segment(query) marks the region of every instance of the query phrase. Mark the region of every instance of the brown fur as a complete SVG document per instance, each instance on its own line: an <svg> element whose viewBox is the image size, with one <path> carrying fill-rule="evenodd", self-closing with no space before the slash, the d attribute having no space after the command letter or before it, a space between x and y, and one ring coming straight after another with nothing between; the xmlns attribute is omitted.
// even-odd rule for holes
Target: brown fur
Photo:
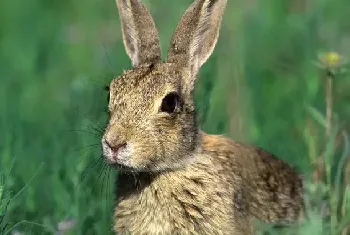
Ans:
<svg viewBox="0 0 350 235"><path fill-rule="evenodd" d="M203 147L196 157L196 162L180 170L161 173L121 173L119 181L119 186L117 190L117 206L115 214L116 220L115 231L122 232L129 232L133 234L253 234L253 216L268 222L289 222L296 221L302 211L301 182L296 173L287 165L263 150L238 143L221 136L208 135L202 132L201 138Z"/></svg>
<svg viewBox="0 0 350 235"><path fill-rule="evenodd" d="M120 171L118 179L114 229L116 233L137 235L146 234L253 234L253 217L269 222L294 222L302 215L302 183L297 173L289 166L274 156L261 149L235 142L222 136L208 135L200 131L196 122L195 108L192 96L194 82L199 69L211 54L218 37L222 14L227 0L198 0L193 3L180 22L174 34L168 56L168 63L159 62L158 35L153 22L145 7L137 0L116 0L123 25L124 43L134 67L112 81L110 85L110 101L109 105L110 117L102 142L104 154L107 160ZM174 110L166 113L161 108L166 95L174 93L179 97ZM143 32L153 32L140 37L140 26ZM137 10L125 12L126 7Z"/></svg>

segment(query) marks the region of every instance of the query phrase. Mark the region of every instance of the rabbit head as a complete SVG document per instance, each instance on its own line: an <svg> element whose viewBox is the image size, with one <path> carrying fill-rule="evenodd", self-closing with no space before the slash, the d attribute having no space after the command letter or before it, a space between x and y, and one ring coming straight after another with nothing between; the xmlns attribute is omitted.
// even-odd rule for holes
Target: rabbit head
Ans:
<svg viewBox="0 0 350 235"><path fill-rule="evenodd" d="M127 53L131 60L134 69L126 71L111 82L109 87L110 97L109 106L110 118L102 139L103 154L108 163L133 171L158 171L169 170L183 167L193 161L195 153L200 150L200 141L192 93L196 76L200 68L213 51L218 38L222 17L227 0L196 0L185 13L177 27L172 38L168 51L167 61L162 63L158 33L151 15L144 5L137 0L116 0L121 22L123 40Z"/></svg>

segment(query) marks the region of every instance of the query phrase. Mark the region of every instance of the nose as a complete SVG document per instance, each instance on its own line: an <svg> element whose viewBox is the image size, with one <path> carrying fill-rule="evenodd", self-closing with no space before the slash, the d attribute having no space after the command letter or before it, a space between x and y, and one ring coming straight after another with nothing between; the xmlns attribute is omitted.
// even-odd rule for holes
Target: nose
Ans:
<svg viewBox="0 0 350 235"><path fill-rule="evenodd" d="M114 145L109 142L105 139L104 138L104 142L107 147L114 152L118 152L119 149L126 146L126 145L125 141L124 143L116 144Z"/></svg>

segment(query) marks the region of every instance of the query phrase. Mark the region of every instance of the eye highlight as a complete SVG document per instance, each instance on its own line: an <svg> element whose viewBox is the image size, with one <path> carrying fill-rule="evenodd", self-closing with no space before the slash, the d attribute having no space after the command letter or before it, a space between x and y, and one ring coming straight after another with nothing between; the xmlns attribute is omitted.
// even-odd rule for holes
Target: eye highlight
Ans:
<svg viewBox="0 0 350 235"><path fill-rule="evenodd" d="M180 99L179 95L175 92L172 92L168 94L163 98L160 110L161 112L165 112L170 114L175 112L177 109L180 103Z"/></svg>

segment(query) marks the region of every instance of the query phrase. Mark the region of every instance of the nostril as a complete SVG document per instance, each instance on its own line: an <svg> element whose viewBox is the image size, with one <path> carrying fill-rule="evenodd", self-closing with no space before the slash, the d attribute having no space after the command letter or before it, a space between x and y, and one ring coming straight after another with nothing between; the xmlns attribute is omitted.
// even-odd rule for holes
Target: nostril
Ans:
<svg viewBox="0 0 350 235"><path fill-rule="evenodd" d="M126 143L121 143L123 144L119 144L115 146L112 146L111 149L115 152L116 152L121 148L126 146Z"/></svg>
<svg viewBox="0 0 350 235"><path fill-rule="evenodd" d="M105 141L104 141L109 148L114 152L116 152L121 148L126 146L126 143L123 143L115 145L110 144L106 139Z"/></svg>

